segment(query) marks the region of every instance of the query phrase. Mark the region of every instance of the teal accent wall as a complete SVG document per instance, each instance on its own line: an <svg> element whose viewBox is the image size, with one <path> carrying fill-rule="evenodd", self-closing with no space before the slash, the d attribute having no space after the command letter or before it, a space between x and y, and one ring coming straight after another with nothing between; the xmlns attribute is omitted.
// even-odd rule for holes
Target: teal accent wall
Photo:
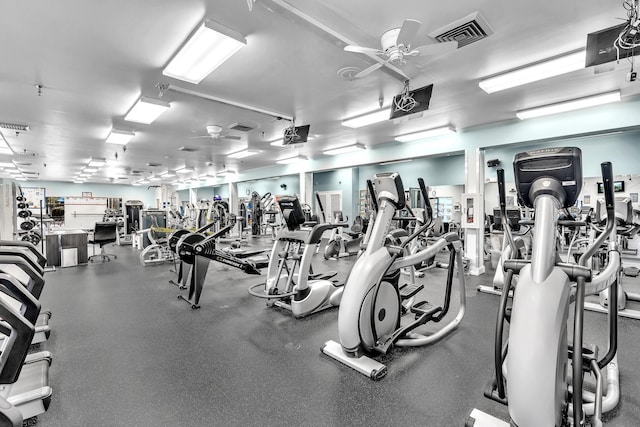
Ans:
<svg viewBox="0 0 640 427"><path fill-rule="evenodd" d="M280 176L276 179L270 178L253 181L239 182L238 185L238 197L243 198L250 197L251 193L255 191L262 196L269 192L274 196L279 195L296 195L300 194L300 184L298 175L290 175L286 176ZM286 189L280 187L285 184ZM227 190L227 198L228 196L228 188ZM249 195L247 195L247 191L249 191Z"/></svg>
<svg viewBox="0 0 640 427"><path fill-rule="evenodd" d="M523 144L515 146L504 146L485 149L485 160L499 159L502 164L498 165L505 170L505 181L514 181L513 168L513 159L516 154L525 151L548 147L557 147L574 146L580 148L582 153L583 177L601 177L600 163L606 161L612 162L614 175L618 176L637 175L640 171L640 131L615 134L546 142L537 144ZM495 168L489 168L485 166L485 177L493 180L496 176Z"/></svg>
<svg viewBox="0 0 640 427"><path fill-rule="evenodd" d="M78 184L65 182L49 181L34 181L25 186L31 186L44 187L46 190L47 197L63 197L74 196L81 197L83 192L91 192L94 197L111 197L122 198L123 202L130 200L140 200L145 206L155 208L156 206L155 188L148 188L145 186L138 186L111 184L88 183Z"/></svg>
<svg viewBox="0 0 640 427"><path fill-rule="evenodd" d="M423 158L415 159L411 162L399 163L388 165L369 165L360 167L360 179L358 184L360 189L366 189L366 181L373 178L376 173L389 172L398 172L402 179L405 190L411 187L418 187L418 178L423 178L427 186L454 185L464 185L465 179L465 160L464 155L454 155L450 156Z"/></svg>

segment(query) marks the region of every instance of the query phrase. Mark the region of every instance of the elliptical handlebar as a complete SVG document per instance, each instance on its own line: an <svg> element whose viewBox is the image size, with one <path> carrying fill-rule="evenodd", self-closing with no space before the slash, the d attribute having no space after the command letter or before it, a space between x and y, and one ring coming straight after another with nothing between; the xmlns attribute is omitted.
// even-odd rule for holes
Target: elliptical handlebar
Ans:
<svg viewBox="0 0 640 427"><path fill-rule="evenodd" d="M418 178L419 188L420 186L421 193L423 197L425 205L425 208L427 212L427 219L430 224L433 220L433 210L429 200L428 194L428 190L424 182L423 178Z"/></svg>
<svg viewBox="0 0 640 427"><path fill-rule="evenodd" d="M613 187L613 175L611 162L601 162L601 167L605 197L605 201L607 214L607 219L605 231L598 237L579 259L579 264L585 266L587 262L600 247L607 238L611 237L613 242L615 242L615 226L616 222L615 215L615 203Z"/></svg>
<svg viewBox="0 0 640 427"><path fill-rule="evenodd" d="M509 223L507 216L506 206L506 202L505 181L504 169L500 168L496 170L497 174L497 178L499 198L499 203L501 215L501 220L503 228L503 231L508 241L511 251L512 256L517 254L518 250L515 243Z"/></svg>
<svg viewBox="0 0 640 427"><path fill-rule="evenodd" d="M371 199L375 212L377 213L379 209L377 198L373 184L372 180L367 180L367 186Z"/></svg>

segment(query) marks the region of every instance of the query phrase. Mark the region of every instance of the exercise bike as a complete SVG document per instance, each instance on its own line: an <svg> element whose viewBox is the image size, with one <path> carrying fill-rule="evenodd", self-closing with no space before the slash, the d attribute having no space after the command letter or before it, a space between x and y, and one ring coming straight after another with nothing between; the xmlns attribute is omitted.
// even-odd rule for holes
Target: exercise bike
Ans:
<svg viewBox="0 0 640 427"><path fill-rule="evenodd" d="M407 237L400 237L396 244L385 244L389 236L388 230L396 212L405 206L405 194L401 179L398 173L381 173L374 176L375 192L372 196L378 199L378 209L364 253L357 259L346 284L338 314L338 324L339 342L327 341L321 349L323 353L377 381L386 375L388 367L368 356L387 354L393 346L410 347L421 346L433 343L457 328L465 313L464 270L462 256L462 243L457 233L448 233L434 241L427 247L413 254L408 254L408 245L431 225L430 220ZM431 305L425 301L415 302L416 295L424 286L413 283L399 284L400 268L414 265L434 256L445 247L449 249L448 273L443 306ZM425 335L415 332L417 328L429 322L440 322L449 311L456 265L458 274L459 308L457 315L448 323L431 335ZM432 218L431 206L428 202L428 193L423 181L419 179L420 188L428 211L428 218ZM415 316L414 320L401 325L401 317L409 313Z"/></svg>
<svg viewBox="0 0 640 427"><path fill-rule="evenodd" d="M508 406L510 422L506 422L474 408L466 422L465 426L512 426L525 427L585 425L585 415L590 415L594 426L601 426L601 412L613 409L617 404L619 396L617 357L617 304L609 304L609 340L607 353L599 359L597 346L583 347L584 295L595 294L610 287L613 299L617 290L615 284L620 266L620 254L617 249L613 200L613 175L610 163L602 163L602 170L607 208L607 228L580 258L579 264L564 263L559 257L556 238L559 210L571 206L576 202L582 186L581 152L577 147L563 148L548 148L517 154L514 161L514 172L519 198L522 204L536 210L531 260L504 260L505 281L497 316L494 346L494 361L495 377L484 392L486 397ZM608 238L608 265L595 276L586 263ZM583 374L590 371L596 379L595 394L583 388ZM569 346L567 321L571 302L574 306L573 343ZM519 280L513 292L512 308L507 307L513 277L517 273ZM503 346L503 333L505 321L510 323L508 343ZM601 370L607 368L607 391L604 399ZM567 379L571 371L571 382Z"/></svg>
<svg viewBox="0 0 640 427"><path fill-rule="evenodd" d="M250 295L267 300L267 306L276 306L291 311L294 316L300 318L339 305L341 300L343 289L343 283L330 280L337 272L313 273L312 260L316 247L320 243L323 233L347 225L341 223L337 224L325 223L321 224L307 223L302 207L297 197L291 196L280 196L278 202L286 227L278 232L271 254L269 262L266 282L251 286L248 291Z"/></svg>

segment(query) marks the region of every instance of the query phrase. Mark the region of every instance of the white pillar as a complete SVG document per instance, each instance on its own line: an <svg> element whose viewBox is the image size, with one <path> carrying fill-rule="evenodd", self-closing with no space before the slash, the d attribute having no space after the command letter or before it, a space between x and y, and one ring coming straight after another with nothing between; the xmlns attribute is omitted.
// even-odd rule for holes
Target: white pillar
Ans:
<svg viewBox="0 0 640 427"><path fill-rule="evenodd" d="M307 173L303 171L299 173L300 186L300 195L299 199L302 204L307 204L312 207L313 195L313 173Z"/></svg>
<svg viewBox="0 0 640 427"><path fill-rule="evenodd" d="M484 262L484 171L484 150L478 149L465 151L465 193L477 195L477 203L473 206L474 214L479 221L479 226L474 228L465 228L465 257L469 259L469 273L472 275L479 275L485 273Z"/></svg>
<svg viewBox="0 0 640 427"><path fill-rule="evenodd" d="M228 182L229 190L229 212L239 216L239 203L238 190L238 186L236 182Z"/></svg>

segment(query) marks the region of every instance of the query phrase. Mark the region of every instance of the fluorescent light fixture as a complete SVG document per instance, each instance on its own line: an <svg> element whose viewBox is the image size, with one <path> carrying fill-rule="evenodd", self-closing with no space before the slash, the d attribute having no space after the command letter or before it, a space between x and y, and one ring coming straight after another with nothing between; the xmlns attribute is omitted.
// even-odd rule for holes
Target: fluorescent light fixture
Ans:
<svg viewBox="0 0 640 427"><path fill-rule="evenodd" d="M284 146L284 139L282 138L280 138L270 142L270 145L273 146L280 147Z"/></svg>
<svg viewBox="0 0 640 427"><path fill-rule="evenodd" d="M163 178L171 178L176 176L176 174L170 171L167 171L163 173L158 174Z"/></svg>
<svg viewBox="0 0 640 427"><path fill-rule="evenodd" d="M15 177L13 178L17 181L26 181L28 180L24 177Z"/></svg>
<svg viewBox="0 0 640 427"><path fill-rule="evenodd" d="M154 176L149 178L149 181L161 181L162 179L162 178L158 176Z"/></svg>
<svg viewBox="0 0 640 427"><path fill-rule="evenodd" d="M449 125L443 127L435 128L424 130L402 135L397 136L393 139L400 142L406 142L424 139L436 136L447 135L445 134L455 133L456 131L455 127Z"/></svg>
<svg viewBox="0 0 640 427"><path fill-rule="evenodd" d="M208 20L201 24L189 39L175 55L163 71L164 75L195 84L197 84L246 44L246 40L240 33L214 21Z"/></svg>
<svg viewBox="0 0 640 427"><path fill-rule="evenodd" d="M120 145L126 145L136 135L133 131L114 129L112 129L107 137L105 142L108 143Z"/></svg>
<svg viewBox="0 0 640 427"><path fill-rule="evenodd" d="M80 177L84 177L86 178L91 177L91 174L85 173L80 173L76 176Z"/></svg>
<svg viewBox="0 0 640 427"><path fill-rule="evenodd" d="M85 167L83 171L83 172L88 173L94 173L98 171L99 169L97 168Z"/></svg>
<svg viewBox="0 0 640 427"><path fill-rule="evenodd" d="M138 186L143 185L138 182L132 182L131 185L134 186Z"/></svg>
<svg viewBox="0 0 640 427"><path fill-rule="evenodd" d="M237 173L236 171L230 170L224 170L217 173L216 176L220 177L225 176L236 175Z"/></svg>
<svg viewBox="0 0 640 427"><path fill-rule="evenodd" d="M156 119L170 108L170 103L160 100L142 96L136 102L126 115L123 120L145 124L150 124L156 120Z"/></svg>
<svg viewBox="0 0 640 427"><path fill-rule="evenodd" d="M73 183L80 184L84 183L86 181L82 180L77 180L77 179L73 181Z"/></svg>
<svg viewBox="0 0 640 427"><path fill-rule="evenodd" d="M412 159L402 159L404 160L399 160L384 162L378 164L382 166L388 165L397 164L401 163L410 162L414 160Z"/></svg>
<svg viewBox="0 0 640 427"><path fill-rule="evenodd" d="M191 167L184 166L175 170L175 173L180 174L182 174L191 173L195 171L195 169Z"/></svg>
<svg viewBox="0 0 640 427"><path fill-rule="evenodd" d="M3 168L11 168L15 167L14 163L10 162L0 162L0 167Z"/></svg>
<svg viewBox="0 0 640 427"><path fill-rule="evenodd" d="M105 165L106 163L106 159L102 158L91 158L88 164L89 167L101 167Z"/></svg>
<svg viewBox="0 0 640 427"><path fill-rule="evenodd" d="M141 184L149 184L149 181L147 180L142 180L138 182Z"/></svg>
<svg viewBox="0 0 640 427"><path fill-rule="evenodd" d="M548 115L580 109L604 104L614 102L620 101L620 91L615 91L597 95L568 101L529 109L517 111L516 116L521 120Z"/></svg>
<svg viewBox="0 0 640 427"><path fill-rule="evenodd" d="M293 157L277 160L276 163L281 164L287 164L296 163L300 161L308 160L308 158L307 157L298 155Z"/></svg>
<svg viewBox="0 0 640 427"><path fill-rule="evenodd" d="M354 143L356 144L353 144L324 151L323 150L323 154L328 155L337 155L356 151L360 150L364 150L367 148L363 145L358 143Z"/></svg>
<svg viewBox="0 0 640 427"><path fill-rule="evenodd" d="M488 93L491 93L503 90L571 72L585 68L586 54L586 50L580 50L519 68L479 81L479 87Z"/></svg>
<svg viewBox="0 0 640 427"><path fill-rule="evenodd" d="M245 149L240 151L232 153L227 155L228 158L233 158L240 159L255 155L260 153L260 150L250 149Z"/></svg>
<svg viewBox="0 0 640 427"><path fill-rule="evenodd" d="M371 124L389 120L391 112L391 110L388 106L387 108L381 109L371 112L367 113L351 118L342 121L342 125L347 127L354 128L358 128L366 126Z"/></svg>

